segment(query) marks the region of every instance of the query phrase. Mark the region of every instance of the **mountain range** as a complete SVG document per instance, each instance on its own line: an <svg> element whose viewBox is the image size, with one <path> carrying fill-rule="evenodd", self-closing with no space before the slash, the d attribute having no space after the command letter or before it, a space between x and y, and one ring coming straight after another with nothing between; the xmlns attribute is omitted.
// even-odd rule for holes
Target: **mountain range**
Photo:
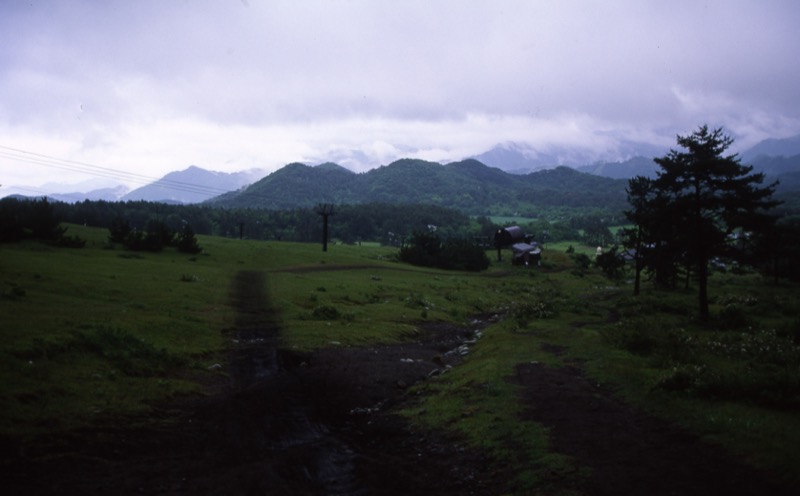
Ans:
<svg viewBox="0 0 800 496"><path fill-rule="evenodd" d="M119 199L123 201L129 201L142 200L169 203L199 203L227 192L236 190L251 184L263 176L264 172L257 169L253 169L232 173L209 171L193 165L182 171L169 173L159 180L128 192Z"/></svg>
<svg viewBox="0 0 800 496"><path fill-rule="evenodd" d="M626 199L625 189L627 181L583 173L564 166L537 171L529 174L512 174L471 159L445 164L414 159L401 159L388 165L357 174L338 165L329 163L314 167L301 164L290 164L242 190L221 195L208 201L210 205L225 207L279 209L308 208L320 203L347 204L384 203L397 204L429 204L449 207L471 214L497 214L501 212L525 212L532 216L537 216L537 209L553 207L608 207L616 210L624 207Z"/></svg>
<svg viewBox="0 0 800 496"><path fill-rule="evenodd" d="M570 147L553 145L541 148L536 148L524 143L510 142L499 144L487 151L472 157L490 166L499 168L510 173L525 174L539 170L561 166L567 166L578 170L608 163L623 163L635 158L660 156L665 154L669 150L654 145L626 140L619 140L613 149L600 152L588 147Z"/></svg>
<svg viewBox="0 0 800 496"><path fill-rule="evenodd" d="M293 208L318 203L407 202L423 202L454 206L493 204L500 198L518 193L519 188L528 190L543 180L548 191L564 191L566 203L576 204L577 198L569 198L569 186L593 181L586 176L622 181L637 175L653 177L658 167L651 157L662 156L667 152L651 145L624 141L614 152L619 160L601 160L590 150L583 148L555 147L539 150L525 144L506 142L470 159L445 165L413 159L404 159L358 174L333 162L327 162L313 167L299 163L291 163L270 174L258 169L229 173L209 171L196 166L168 174L154 182L130 191L124 186L111 184L89 189L90 181L84 185L86 189L60 190L73 192L57 193L59 186L50 184L34 191L60 201L73 202L85 199L115 201L141 200L174 203L209 203L218 205L275 208ZM779 192L800 190L800 135L789 138L765 140L739 154L744 164L752 164L756 171L766 173L769 181L780 180ZM610 183L598 180L599 191L611 191ZM30 196L29 191L21 190L13 193ZM562 185L553 184L553 179L567 181Z"/></svg>

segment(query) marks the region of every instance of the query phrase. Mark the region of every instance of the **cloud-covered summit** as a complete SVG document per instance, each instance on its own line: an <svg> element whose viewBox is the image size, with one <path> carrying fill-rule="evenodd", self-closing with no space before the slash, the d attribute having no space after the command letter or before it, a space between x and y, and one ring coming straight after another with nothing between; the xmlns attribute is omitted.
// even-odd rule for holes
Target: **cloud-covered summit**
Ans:
<svg viewBox="0 0 800 496"><path fill-rule="evenodd" d="M743 148L769 137L780 138L800 133L800 68L790 53L799 43L800 4L790 2L523 2L465 3L457 1L396 3L353 1L263 2L164 2L147 0L139 2L5 2L0 8L0 145L155 177L188 163L230 172L256 166L274 169L292 161L350 160L355 168L373 167L407 155L440 162L472 156L503 142L523 143L535 149L578 146L601 151L617 147L622 140L669 147L676 133L688 133L701 123L729 128ZM5 183L36 184L44 177L68 172L0 155Z"/></svg>

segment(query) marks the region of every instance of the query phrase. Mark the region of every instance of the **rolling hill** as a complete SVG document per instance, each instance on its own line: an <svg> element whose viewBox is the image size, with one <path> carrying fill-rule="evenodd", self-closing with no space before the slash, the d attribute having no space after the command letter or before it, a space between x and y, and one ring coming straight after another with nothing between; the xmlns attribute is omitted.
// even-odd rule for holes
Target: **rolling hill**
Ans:
<svg viewBox="0 0 800 496"><path fill-rule="evenodd" d="M541 207L595 207L621 209L625 207L627 181L588 174L564 167L539 171L524 175L512 174L471 159L444 165L416 159L403 159L358 175L334 164L325 164L315 167L294 163L284 167L246 188L216 197L206 202L214 206L274 209L305 208L321 203L353 204L374 203L402 204L419 203L443 206L474 214Z"/></svg>

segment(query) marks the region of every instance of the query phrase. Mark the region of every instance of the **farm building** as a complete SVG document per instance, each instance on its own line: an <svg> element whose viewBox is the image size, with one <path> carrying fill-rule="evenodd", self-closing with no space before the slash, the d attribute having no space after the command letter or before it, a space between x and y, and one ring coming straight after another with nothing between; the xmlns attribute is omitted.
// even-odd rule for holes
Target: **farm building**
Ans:
<svg viewBox="0 0 800 496"><path fill-rule="evenodd" d="M495 234L495 246L498 252L498 260L502 260L501 250L505 248L512 250L512 264L517 265L525 265L538 264L541 259L541 250L537 242L532 241L532 237L525 234L521 227L517 226L510 226L498 230Z"/></svg>

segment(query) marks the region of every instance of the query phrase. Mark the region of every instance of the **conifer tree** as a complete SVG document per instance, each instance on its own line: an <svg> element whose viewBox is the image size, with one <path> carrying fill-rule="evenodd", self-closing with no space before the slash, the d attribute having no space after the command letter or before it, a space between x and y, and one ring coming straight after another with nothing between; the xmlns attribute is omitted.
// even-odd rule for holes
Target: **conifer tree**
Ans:
<svg viewBox="0 0 800 496"><path fill-rule="evenodd" d="M629 183L629 201L641 217L641 226L648 235L655 251L662 250L662 258L656 257L648 263L654 268L668 260L672 268L684 264L692 271L698 282L698 300L700 319L707 320L709 316L708 286L709 262L715 257L731 256L732 246L728 238L738 229L757 230L766 226L766 211L780 203L772 199L777 182L762 187L764 173L752 173L752 166L742 165L737 155L724 155L734 140L720 128L711 130L705 124L688 136L677 136L677 143L684 151L671 150L666 156L654 160L662 168L650 185L635 179ZM639 194L645 185L651 188L644 197Z"/></svg>

